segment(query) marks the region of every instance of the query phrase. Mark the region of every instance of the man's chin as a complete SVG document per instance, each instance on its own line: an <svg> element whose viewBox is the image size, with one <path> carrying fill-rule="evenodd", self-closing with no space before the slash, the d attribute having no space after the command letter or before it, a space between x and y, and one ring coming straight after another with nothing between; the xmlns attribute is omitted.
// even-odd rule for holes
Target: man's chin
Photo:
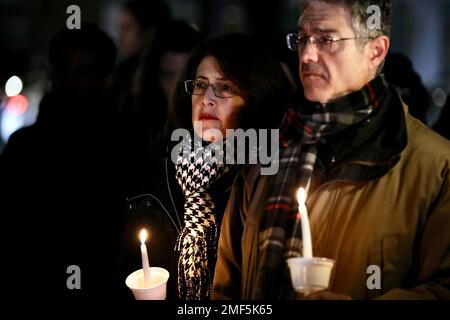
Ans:
<svg viewBox="0 0 450 320"><path fill-rule="evenodd" d="M306 99L312 102L322 103L323 104L327 102L328 101L328 97L321 92L319 92L316 90L309 90L305 89L304 91L304 95Z"/></svg>

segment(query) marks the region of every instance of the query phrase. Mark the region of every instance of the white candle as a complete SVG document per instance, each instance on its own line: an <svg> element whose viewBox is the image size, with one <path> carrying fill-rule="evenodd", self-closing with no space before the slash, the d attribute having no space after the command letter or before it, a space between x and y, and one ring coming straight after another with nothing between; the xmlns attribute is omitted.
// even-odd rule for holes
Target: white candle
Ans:
<svg viewBox="0 0 450 320"><path fill-rule="evenodd" d="M145 242L147 238L148 235L146 229L142 229L140 233L141 247L140 246L141 252L142 262L142 266L144 277L144 283L147 288L150 284L150 269L148 256L147 252L147 248Z"/></svg>
<svg viewBox="0 0 450 320"><path fill-rule="evenodd" d="M305 204L306 200L306 194L305 189L301 187L298 190L297 195L298 207L300 215L302 232L303 253L303 257L308 258L313 258L312 248L312 244L310 228L309 219L307 209Z"/></svg>

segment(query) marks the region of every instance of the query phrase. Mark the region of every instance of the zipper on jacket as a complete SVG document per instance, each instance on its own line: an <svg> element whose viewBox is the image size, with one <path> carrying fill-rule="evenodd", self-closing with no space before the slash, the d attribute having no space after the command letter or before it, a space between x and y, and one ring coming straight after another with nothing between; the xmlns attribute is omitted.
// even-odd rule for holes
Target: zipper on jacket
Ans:
<svg viewBox="0 0 450 320"><path fill-rule="evenodd" d="M169 181L168 172L168 158L166 155L165 160L165 169L166 185L168 190L171 203L174 209L175 214L178 222L179 229L181 230L183 227L183 226L180 220L180 216L176 207L175 202L173 198Z"/></svg>
<svg viewBox="0 0 450 320"><path fill-rule="evenodd" d="M180 230L178 226L175 222L170 214L166 208L158 198L152 194L146 193L131 197L133 198L127 198L127 201L134 201L134 200L148 196L157 201L157 202L163 210L163 211L168 217L174 226L178 233L180 233Z"/></svg>

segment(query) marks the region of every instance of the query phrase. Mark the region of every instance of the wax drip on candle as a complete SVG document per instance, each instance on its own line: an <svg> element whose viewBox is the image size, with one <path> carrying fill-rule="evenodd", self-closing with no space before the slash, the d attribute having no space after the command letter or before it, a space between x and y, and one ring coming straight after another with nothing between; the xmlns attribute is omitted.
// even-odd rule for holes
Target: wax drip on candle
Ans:
<svg viewBox="0 0 450 320"><path fill-rule="evenodd" d="M312 244L310 228L308 213L306 205L306 192L304 188L300 187L297 192L298 209L300 214L302 234L302 244L303 246L302 251L303 257L309 258L313 257L312 248Z"/></svg>
<svg viewBox="0 0 450 320"><path fill-rule="evenodd" d="M144 278L144 286L147 287L150 285L150 269L148 256L147 249L145 242L148 236L146 229L142 229L140 233L141 247L142 266Z"/></svg>

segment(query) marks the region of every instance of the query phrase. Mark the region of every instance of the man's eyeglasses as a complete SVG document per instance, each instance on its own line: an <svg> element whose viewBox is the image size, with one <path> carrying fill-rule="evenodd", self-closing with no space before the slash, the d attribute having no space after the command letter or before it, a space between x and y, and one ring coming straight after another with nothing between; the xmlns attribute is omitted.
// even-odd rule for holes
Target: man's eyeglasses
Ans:
<svg viewBox="0 0 450 320"><path fill-rule="evenodd" d="M215 96L219 98L231 98L236 95L236 91L234 89L230 84L224 83L209 84L203 81L199 80L188 80L184 82L186 92L191 95L204 95L207 89L211 87Z"/></svg>
<svg viewBox="0 0 450 320"><path fill-rule="evenodd" d="M290 50L294 51L303 50L309 42L314 46L320 51L329 52L333 50L336 43L341 41L359 39L361 39L357 37L347 38L342 38L338 39L327 35L309 36L302 36L297 33L290 33L286 35L287 46Z"/></svg>

